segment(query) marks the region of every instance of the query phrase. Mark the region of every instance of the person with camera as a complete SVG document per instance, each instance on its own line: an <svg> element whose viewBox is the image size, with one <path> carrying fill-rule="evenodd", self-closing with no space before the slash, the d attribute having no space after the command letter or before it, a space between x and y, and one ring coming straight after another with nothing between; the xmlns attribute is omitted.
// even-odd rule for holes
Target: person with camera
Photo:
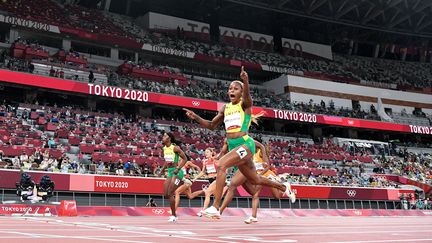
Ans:
<svg viewBox="0 0 432 243"><path fill-rule="evenodd" d="M43 202L48 202L49 200L53 195L54 190L55 186L54 182L51 179L48 175L44 175L41 179L39 184L37 186L37 193L38 197L41 197Z"/></svg>
<svg viewBox="0 0 432 243"><path fill-rule="evenodd" d="M34 191L35 186L35 182L32 180L31 176L27 173L22 173L21 176L20 181L16 183L16 195L19 196L21 201L24 201L31 200L34 195L33 191Z"/></svg>

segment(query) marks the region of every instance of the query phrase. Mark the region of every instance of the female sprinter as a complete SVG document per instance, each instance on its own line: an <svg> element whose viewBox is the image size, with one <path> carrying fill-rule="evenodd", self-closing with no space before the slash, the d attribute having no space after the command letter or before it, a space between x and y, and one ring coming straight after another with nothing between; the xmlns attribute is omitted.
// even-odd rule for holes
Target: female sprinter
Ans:
<svg viewBox="0 0 432 243"><path fill-rule="evenodd" d="M206 172L209 183L208 187L204 190L205 194L205 198L203 206L203 209L197 214L200 218L201 217L205 209L209 206L211 197L214 193L216 188L217 164L217 162L215 158L216 155L214 149L208 148L207 148L204 153L205 157L202 164L203 164L203 168L201 172L197 177L199 178L202 177Z"/></svg>
<svg viewBox="0 0 432 243"><path fill-rule="evenodd" d="M192 161L188 160L182 169L184 173L183 184L175 190L175 208L177 209L179 205L180 201L180 194L183 193L186 195L189 200L191 200L204 192L203 190L196 191L192 193L191 188L193 181L199 178L200 178L201 170L198 166L193 163ZM199 171L199 175L192 180L191 179L188 170L192 168L193 168Z"/></svg>
<svg viewBox="0 0 432 243"><path fill-rule="evenodd" d="M232 200L235 190L238 186L242 185L247 192L252 195L252 216L251 216L243 222L249 224L258 222L257 215L257 211L259 204L259 195L262 189L261 185L254 186L249 182L247 180L245 176L241 174L238 170L233 177L230 184L226 196L225 194L224 200L220 209L220 213L222 214L224 210ZM262 141L258 139L254 141L258 151L254 155L253 160L257 173L261 176L271 179L271 180L281 182L279 178L274 172L270 170L268 151L265 147L261 142ZM271 188L271 191L274 198L279 199L283 196L284 193L285 192L275 188ZM288 196L293 204L296 199L296 195L292 192L289 184L286 184L290 189Z"/></svg>
<svg viewBox="0 0 432 243"><path fill-rule="evenodd" d="M219 167L217 174L215 196L213 206L206 209L204 213L207 217L216 218L220 217L219 208L226 177L226 169L236 165L243 175L254 185L263 185L276 188L283 191L289 191L289 187L279 182L274 182L267 178L262 177L257 174L253 163L252 158L255 153L255 144L252 138L248 137L248 132L252 117L252 98L250 94L248 74L244 70L242 66L240 76L243 82L237 80L232 82L229 87L228 94L230 101L221 108L216 116L211 121L203 119L192 111L184 108L186 114L190 119L195 120L204 127L213 130L223 123L224 121L229 152L219 160Z"/></svg>
<svg viewBox="0 0 432 243"><path fill-rule="evenodd" d="M164 184L164 196L169 198L170 206L172 215L168 221L171 222L176 222L177 220L176 209L175 205L174 192L179 186L184 176L184 172L182 168L187 160L184 152L180 149L179 144L172 133L164 133L162 140L163 144L164 144L163 151L165 162L159 174L159 175L163 173L166 168L168 172L166 180ZM181 160L178 159L181 158Z"/></svg>

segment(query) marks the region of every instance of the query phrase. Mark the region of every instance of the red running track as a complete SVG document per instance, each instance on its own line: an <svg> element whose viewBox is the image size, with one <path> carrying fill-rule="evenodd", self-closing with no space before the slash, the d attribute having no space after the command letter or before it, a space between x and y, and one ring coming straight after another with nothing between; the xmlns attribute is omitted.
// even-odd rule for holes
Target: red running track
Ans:
<svg viewBox="0 0 432 243"><path fill-rule="evenodd" d="M236 243L253 242L333 242L349 243L396 242L432 242L432 217L296 217L274 218L260 218L258 223L248 225L243 222L243 218L228 216L216 221L190 216L182 216L177 223L169 223L165 217L77 217L70 218L56 217L0 217L0 242L16 243L25 242L63 243L76 242L86 243L95 242L130 242L134 243L155 242L186 242L190 243L201 242L232 242Z"/></svg>

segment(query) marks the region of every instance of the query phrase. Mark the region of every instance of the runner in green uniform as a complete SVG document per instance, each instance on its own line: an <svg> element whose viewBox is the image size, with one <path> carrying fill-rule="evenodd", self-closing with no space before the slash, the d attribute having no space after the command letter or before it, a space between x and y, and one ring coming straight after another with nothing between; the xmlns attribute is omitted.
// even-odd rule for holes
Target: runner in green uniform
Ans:
<svg viewBox="0 0 432 243"><path fill-rule="evenodd" d="M174 195L175 191L180 185L182 181L184 176L184 172L182 169L187 160L185 153L181 149L177 144L180 144L175 138L172 133L165 133L163 136L162 141L164 145L163 149L163 153L165 162L160 172L161 175L167 167L168 172L166 180L164 184L164 196L169 199L172 216L171 215L168 221L170 222L174 222L178 220L176 213L175 200Z"/></svg>
<svg viewBox="0 0 432 243"><path fill-rule="evenodd" d="M252 116L252 109L253 103L249 88L249 77L242 66L240 75L241 81L236 80L231 82L229 87L228 94L230 101L221 108L216 116L211 120L205 120L192 111L184 108L187 116L191 119L196 121L204 127L212 130L218 127L223 123L225 124L226 135L229 152L219 159L219 167L217 174L215 196L213 206L208 208L204 212L205 216L213 218L220 218L219 208L226 177L226 169L231 167L236 166L252 185L262 185L281 190L289 194L289 186L279 182L271 181L270 179L257 175L252 158L256 151L254 140L248 136L248 132L251 121L260 116Z"/></svg>

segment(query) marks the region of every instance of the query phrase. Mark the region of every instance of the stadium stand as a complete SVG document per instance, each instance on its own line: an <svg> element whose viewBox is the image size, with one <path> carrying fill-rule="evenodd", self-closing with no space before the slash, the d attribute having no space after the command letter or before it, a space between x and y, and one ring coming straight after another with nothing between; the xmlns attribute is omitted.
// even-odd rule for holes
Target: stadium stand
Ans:
<svg viewBox="0 0 432 243"><path fill-rule="evenodd" d="M174 133L182 140L189 156L199 164L206 148L217 147L221 142L219 132L209 132L188 123L163 120L141 119L134 121L118 114L98 113L75 109L25 104L14 107L8 104L0 106L1 114L0 137L2 161L1 167L49 171L67 173L86 173L149 176L163 163L161 155L160 132L175 127ZM406 152L400 155L406 158L403 163L398 156L380 161L378 151L363 149L353 150L348 146L339 146L330 139L326 139L323 144L316 144L310 139L261 135L268 144L271 151L271 162L277 171L285 179L299 184L383 187L398 187L395 183L379 178L375 178L373 169L378 166L386 169L391 173L403 175L428 183L431 177L430 164L430 157L418 156Z"/></svg>
<svg viewBox="0 0 432 243"><path fill-rule="evenodd" d="M229 83L225 81L221 81L214 83L208 82L196 76L193 78L181 73L179 69L167 66L153 66L147 63L141 65L137 65L129 61L118 67L118 71L120 75L113 76L111 68L107 66L99 65L92 66L99 71L94 72L94 78L93 82L112 85L162 93L222 101L226 99L225 91ZM308 103L298 102L291 103L285 96L277 96L264 88L259 86L254 86L251 91L256 105L258 106L281 109L300 111L311 113L323 114L372 120L382 120L376 111L365 111L358 107L352 110L345 107L336 107L332 104L316 103L312 100ZM81 68L66 62L60 62L53 60L46 61L34 60L32 63L33 68L29 69L29 64L16 59L12 59L5 57L3 64L11 70L28 71L39 74L59 77L57 76L60 69L64 78L83 81L88 81L89 69ZM430 121L425 114L400 114L395 112L391 114L395 122L404 124L429 125ZM109 75L112 79L107 81ZM55 70L53 75L51 69ZM193 87L189 85L193 83Z"/></svg>

